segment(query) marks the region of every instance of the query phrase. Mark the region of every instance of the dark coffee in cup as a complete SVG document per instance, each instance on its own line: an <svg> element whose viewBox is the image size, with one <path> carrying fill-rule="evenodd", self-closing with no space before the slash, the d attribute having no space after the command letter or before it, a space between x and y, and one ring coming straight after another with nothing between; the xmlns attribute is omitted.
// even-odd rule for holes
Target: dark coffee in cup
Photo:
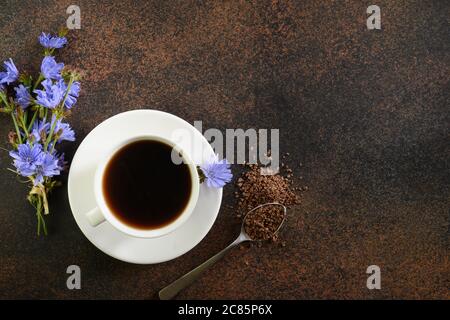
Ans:
<svg viewBox="0 0 450 320"><path fill-rule="evenodd" d="M172 160L172 146L158 140L138 140L125 145L113 154L105 168L102 180L102 191L106 204L114 216L122 223L136 229L147 230L161 228L170 224L182 214L188 204L191 195L193 183L191 174L188 164L175 164Z"/></svg>

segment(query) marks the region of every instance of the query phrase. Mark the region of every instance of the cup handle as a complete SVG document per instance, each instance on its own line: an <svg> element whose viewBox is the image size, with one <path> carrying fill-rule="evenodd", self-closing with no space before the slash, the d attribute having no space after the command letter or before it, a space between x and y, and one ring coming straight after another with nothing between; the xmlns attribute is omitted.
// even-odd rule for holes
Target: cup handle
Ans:
<svg viewBox="0 0 450 320"><path fill-rule="evenodd" d="M94 227L98 226L100 224L105 221L105 218L98 207L96 207L85 214L91 226Z"/></svg>

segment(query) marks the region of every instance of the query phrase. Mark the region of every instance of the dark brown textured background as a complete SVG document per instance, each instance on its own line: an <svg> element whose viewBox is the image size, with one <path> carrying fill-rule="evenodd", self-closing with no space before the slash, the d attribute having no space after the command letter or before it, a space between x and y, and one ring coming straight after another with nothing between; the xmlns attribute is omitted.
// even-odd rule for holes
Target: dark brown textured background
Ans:
<svg viewBox="0 0 450 320"><path fill-rule="evenodd" d="M143 108L153 108L170 112L189 121L202 120L205 128L280 128L281 153L291 153L285 162L295 170L295 186L309 186L309 191L302 193L302 204L289 210L289 220L283 233L287 247L269 246L234 251L182 294L179 298L218 299L271 298L276 299L349 298L449 298L449 95L449 6L447 1L158 1L1 1L0 22L0 59L14 58L19 69L36 70L41 58L37 37L41 31L55 31L65 24L67 6L73 3L81 7L82 29L70 33L70 45L59 54L59 60L83 70L82 95L70 120L78 135L77 143L66 145L67 155L72 156L83 137L101 121L122 111ZM196 248L178 259L158 265L140 266L117 261L99 251L82 235L71 214L65 187L55 192L51 199L50 236L36 238L33 211L25 200L26 188L3 168L0 172L0 298L155 298L157 290L197 265L229 243L239 231L239 221L232 210L234 186L227 186L221 212L212 230ZM382 31L368 31L365 23L367 6L374 2L382 8ZM66 290L66 267L75 263L82 268L82 290ZM366 288L366 267L372 264L380 265L382 273L382 289L371 291ZM9 117L0 119L1 147L7 147L6 137L11 125ZM0 152L0 166L6 168L11 161L6 152Z"/></svg>

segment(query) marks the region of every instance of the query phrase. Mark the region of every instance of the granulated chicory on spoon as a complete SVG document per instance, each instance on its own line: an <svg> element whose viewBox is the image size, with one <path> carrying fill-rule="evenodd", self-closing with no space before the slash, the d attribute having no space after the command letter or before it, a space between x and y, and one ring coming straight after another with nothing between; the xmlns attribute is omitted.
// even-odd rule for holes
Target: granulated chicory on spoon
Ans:
<svg viewBox="0 0 450 320"><path fill-rule="evenodd" d="M247 213L242 224L240 234L234 242L224 249L194 269L159 291L159 298L162 300L168 300L173 298L182 290L194 282L201 274L224 256L232 248L244 242L251 241L264 241L273 238L281 228L286 217L286 206L275 202L261 205L254 208Z"/></svg>

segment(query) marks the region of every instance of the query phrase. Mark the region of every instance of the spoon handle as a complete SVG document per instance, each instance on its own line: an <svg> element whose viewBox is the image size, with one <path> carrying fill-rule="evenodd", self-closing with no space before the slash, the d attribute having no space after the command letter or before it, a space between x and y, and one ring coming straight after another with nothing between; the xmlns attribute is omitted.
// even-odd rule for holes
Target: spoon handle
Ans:
<svg viewBox="0 0 450 320"><path fill-rule="evenodd" d="M200 265L173 282L161 290L159 292L159 298L162 300L169 300L176 296L179 292L194 282L202 273L219 260L232 248L241 243L249 239L244 236L240 235L236 240L224 249Z"/></svg>

